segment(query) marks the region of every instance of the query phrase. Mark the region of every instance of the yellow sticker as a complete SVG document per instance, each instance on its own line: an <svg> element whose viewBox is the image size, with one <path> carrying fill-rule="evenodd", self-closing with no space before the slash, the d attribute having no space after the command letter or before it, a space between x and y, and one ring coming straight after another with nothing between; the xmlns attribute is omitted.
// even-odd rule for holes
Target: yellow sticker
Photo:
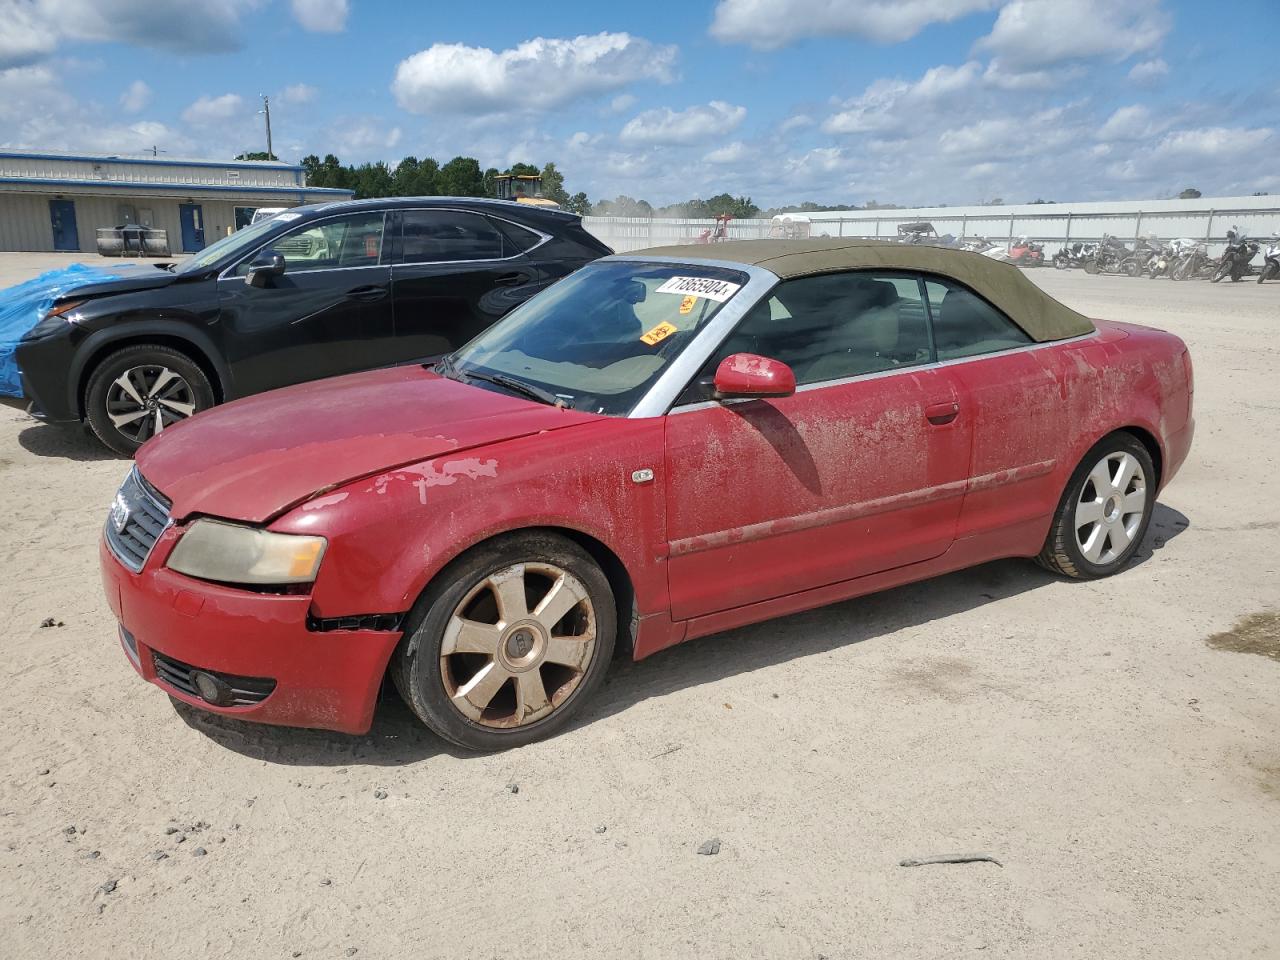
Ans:
<svg viewBox="0 0 1280 960"><path fill-rule="evenodd" d="M698 298L695 296L690 295L685 297L682 301L678 312L682 315L690 314L696 305Z"/></svg>
<svg viewBox="0 0 1280 960"><path fill-rule="evenodd" d="M671 335L678 332L678 328L668 322L664 321L648 331L640 338L644 343L651 346L657 344Z"/></svg>

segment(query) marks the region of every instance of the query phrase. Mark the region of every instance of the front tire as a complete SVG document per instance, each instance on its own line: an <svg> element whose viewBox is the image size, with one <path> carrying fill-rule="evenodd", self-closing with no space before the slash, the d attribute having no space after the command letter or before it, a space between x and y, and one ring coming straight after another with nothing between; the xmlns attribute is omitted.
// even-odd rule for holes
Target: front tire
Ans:
<svg viewBox="0 0 1280 960"><path fill-rule="evenodd" d="M430 586L410 615L402 642L393 659L391 676L402 698L425 725L450 743L475 751L495 751L520 746L548 736L562 728L599 687L611 659L616 635L616 608L607 577L586 551L568 539L548 533L524 532L484 543L455 561Z"/></svg>
<svg viewBox="0 0 1280 960"><path fill-rule="evenodd" d="M1073 473L1055 513L1046 542L1036 561L1048 570L1076 579L1094 579L1116 574L1130 563L1149 526L1156 496L1156 476L1151 457L1145 446L1133 435L1122 430L1103 439L1090 450Z"/></svg>
<svg viewBox="0 0 1280 960"><path fill-rule="evenodd" d="M173 348L156 344L138 344L115 351L99 362L89 377L83 399L87 419L96 436L113 451L131 457L149 439L175 423L214 405L216 398L208 377L191 357Z"/></svg>

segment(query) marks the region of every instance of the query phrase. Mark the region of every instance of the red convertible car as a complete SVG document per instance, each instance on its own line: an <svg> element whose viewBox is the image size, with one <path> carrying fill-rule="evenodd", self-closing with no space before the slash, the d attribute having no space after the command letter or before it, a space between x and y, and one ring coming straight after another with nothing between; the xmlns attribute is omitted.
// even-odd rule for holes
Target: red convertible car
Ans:
<svg viewBox="0 0 1280 960"><path fill-rule="evenodd" d="M111 508L100 548L105 587L126 653L141 676L185 703L249 720L363 733L387 677L422 721L450 742L480 750L520 745L558 730L598 687L617 645L637 660L682 641L1005 557L1031 557L1064 576L1091 579L1123 570L1144 536L1156 497L1185 460L1193 435L1191 362L1182 340L1158 330L1085 318L1042 293L1014 267L963 251L852 239L725 243L709 257L685 246L603 258L537 296L433 368L400 366L275 391L228 404L176 425L145 445Z"/></svg>

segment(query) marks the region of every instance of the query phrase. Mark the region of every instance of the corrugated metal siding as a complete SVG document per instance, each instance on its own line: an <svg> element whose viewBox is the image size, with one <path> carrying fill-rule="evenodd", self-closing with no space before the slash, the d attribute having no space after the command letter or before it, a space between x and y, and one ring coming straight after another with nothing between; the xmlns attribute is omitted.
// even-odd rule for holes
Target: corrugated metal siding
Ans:
<svg viewBox="0 0 1280 960"><path fill-rule="evenodd" d="M167 231L171 253L175 255L183 252L179 209L184 201L172 198L137 195L85 196L64 193L59 196L74 202L79 244L82 252L96 252L96 232L98 228L119 226L124 221L120 207L129 206L138 222L144 221L144 211L150 210L150 226ZM53 194L19 193L0 193L0 251L53 251L53 239L49 202ZM234 229L236 207L291 206L294 202L253 198L211 199L195 198L204 218L206 246Z"/></svg>
<svg viewBox="0 0 1280 960"><path fill-rule="evenodd" d="M286 168L266 166L261 168L232 165L225 167L168 162L142 162L125 159L93 158L77 159L30 155L0 154L0 176L83 180L121 183L190 184L233 186L297 187L302 179L296 171Z"/></svg>

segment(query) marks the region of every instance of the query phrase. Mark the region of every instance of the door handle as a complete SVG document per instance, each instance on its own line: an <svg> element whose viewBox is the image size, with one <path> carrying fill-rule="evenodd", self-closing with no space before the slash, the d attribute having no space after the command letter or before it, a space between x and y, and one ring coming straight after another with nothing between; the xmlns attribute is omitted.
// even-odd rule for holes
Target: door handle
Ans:
<svg viewBox="0 0 1280 960"><path fill-rule="evenodd" d="M517 285L523 282L527 279L526 275L519 273L508 273L495 278L494 283L497 285L508 286Z"/></svg>
<svg viewBox="0 0 1280 960"><path fill-rule="evenodd" d="M347 294L347 299L369 302L382 299L388 295L388 289L386 286L374 285L366 285L349 290Z"/></svg>
<svg viewBox="0 0 1280 960"><path fill-rule="evenodd" d="M928 405L925 409L925 416L930 423L937 426L947 425L957 418L960 408L959 403L953 400Z"/></svg>

